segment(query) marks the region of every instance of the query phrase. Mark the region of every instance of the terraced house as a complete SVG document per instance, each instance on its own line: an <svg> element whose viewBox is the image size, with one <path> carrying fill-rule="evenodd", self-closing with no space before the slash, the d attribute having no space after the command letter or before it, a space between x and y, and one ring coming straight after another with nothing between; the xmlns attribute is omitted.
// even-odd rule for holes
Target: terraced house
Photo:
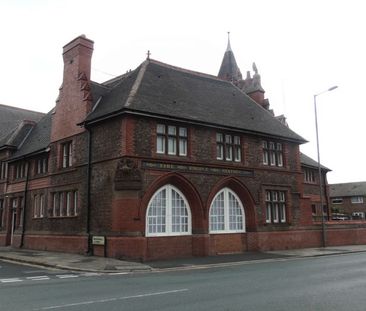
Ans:
<svg viewBox="0 0 366 311"><path fill-rule="evenodd" d="M299 146L307 141L287 127L284 117L275 117L264 94L257 67L253 65L254 74L248 73L243 80L229 42L218 76L214 76L179 68L148 58L134 70L103 83L93 82L90 77L93 42L84 36L79 36L63 47L64 68L63 81L55 107L46 115L28 112L9 125L1 127L1 152L2 170L0 184L1 219L0 244L21 247L95 254L95 255L146 260L188 256L199 256L246 251L320 246L321 242L321 225L314 217L312 205L319 204L319 193L314 188L319 180L314 162L301 158ZM357 231L365 229L359 225L357 229L333 226L328 236L328 243L334 245L352 238L354 243L366 242L353 239ZM313 177L304 181L305 169L312 171Z"/></svg>

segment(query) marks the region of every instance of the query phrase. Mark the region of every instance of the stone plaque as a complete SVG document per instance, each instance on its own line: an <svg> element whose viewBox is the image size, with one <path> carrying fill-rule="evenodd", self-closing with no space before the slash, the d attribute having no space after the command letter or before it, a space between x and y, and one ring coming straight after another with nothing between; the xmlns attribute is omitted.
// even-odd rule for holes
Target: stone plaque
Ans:
<svg viewBox="0 0 366 311"><path fill-rule="evenodd" d="M140 170L137 167L135 163L132 159L125 158L120 160L117 166L114 183L115 183L115 190L140 190L142 187L142 179Z"/></svg>

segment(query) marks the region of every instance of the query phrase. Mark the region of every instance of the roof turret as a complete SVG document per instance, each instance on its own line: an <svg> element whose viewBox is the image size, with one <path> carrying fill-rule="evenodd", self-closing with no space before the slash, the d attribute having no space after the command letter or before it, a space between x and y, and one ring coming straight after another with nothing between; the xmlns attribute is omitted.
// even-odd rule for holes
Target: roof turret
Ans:
<svg viewBox="0 0 366 311"><path fill-rule="evenodd" d="M236 62L234 54L231 48L230 39L230 34L228 31L228 44L222 62L218 75L219 78L225 80L230 81L234 83L236 83L241 80L242 80L242 75L238 66Z"/></svg>

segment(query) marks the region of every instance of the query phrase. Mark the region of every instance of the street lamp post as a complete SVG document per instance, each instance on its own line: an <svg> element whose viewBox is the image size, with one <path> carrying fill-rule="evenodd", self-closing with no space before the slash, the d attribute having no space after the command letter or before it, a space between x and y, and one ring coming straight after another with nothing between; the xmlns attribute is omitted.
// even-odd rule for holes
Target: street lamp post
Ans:
<svg viewBox="0 0 366 311"><path fill-rule="evenodd" d="M314 101L315 121L316 135L317 149L318 167L319 181L320 201L322 214L322 246L326 248L326 235L325 220L325 216L323 204L323 183L321 171L320 156L319 139L318 130L317 109L317 96L336 89L339 86L334 86L320 93L314 95Z"/></svg>

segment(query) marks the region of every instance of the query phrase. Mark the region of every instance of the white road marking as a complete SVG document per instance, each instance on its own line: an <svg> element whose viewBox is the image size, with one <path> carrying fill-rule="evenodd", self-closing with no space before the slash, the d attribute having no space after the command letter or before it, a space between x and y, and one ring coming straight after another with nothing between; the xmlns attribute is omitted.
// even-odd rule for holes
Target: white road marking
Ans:
<svg viewBox="0 0 366 311"><path fill-rule="evenodd" d="M149 293L136 295L119 297L111 298L104 299L91 301L87 301L75 303L66 304L62 305L58 305L46 307L42 307L38 309L33 309L33 311L49 310L56 309L65 308L83 305L88 305L92 304L109 302L116 301L131 299L137 298L141 298L154 296L170 294L178 293L188 291L188 289L176 289L178 290L174 290L166 291Z"/></svg>
<svg viewBox="0 0 366 311"><path fill-rule="evenodd" d="M102 273L94 272L86 272L88 273L84 273L79 276L87 277L96 276L100 276L101 274Z"/></svg>
<svg viewBox="0 0 366 311"><path fill-rule="evenodd" d="M130 273L128 272L117 272L113 273L109 273L108 275L125 275Z"/></svg>
<svg viewBox="0 0 366 311"><path fill-rule="evenodd" d="M33 277L26 277L27 280L41 281L42 280L48 280L51 278L47 276L35 276Z"/></svg>
<svg viewBox="0 0 366 311"><path fill-rule="evenodd" d="M0 279L0 282L3 283L9 283L15 282L19 282L23 281L19 278L9 278L7 279Z"/></svg>
<svg viewBox="0 0 366 311"><path fill-rule="evenodd" d="M76 275L56 275L57 278L61 279L76 278L80 276Z"/></svg>

